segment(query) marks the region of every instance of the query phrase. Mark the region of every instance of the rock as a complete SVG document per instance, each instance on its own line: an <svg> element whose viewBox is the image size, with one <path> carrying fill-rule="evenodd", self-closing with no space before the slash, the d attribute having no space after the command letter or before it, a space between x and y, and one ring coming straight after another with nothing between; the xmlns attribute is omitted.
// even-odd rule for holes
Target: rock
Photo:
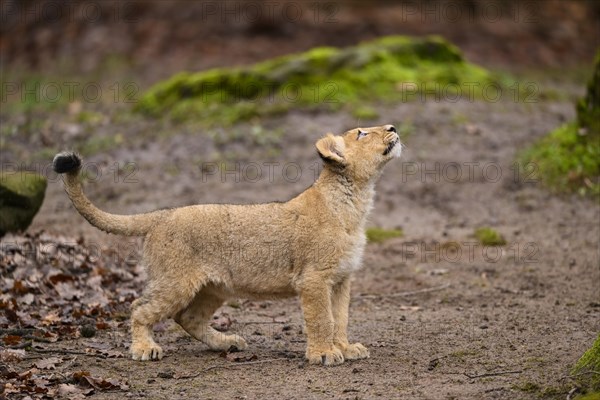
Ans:
<svg viewBox="0 0 600 400"><path fill-rule="evenodd" d="M0 237L8 232L24 231L28 227L41 206L43 201L47 184L46 178L38 174L24 171L18 172L0 173Z"/></svg>
<svg viewBox="0 0 600 400"><path fill-rule="evenodd" d="M426 82L429 87L445 87L450 84L458 88L462 83L475 82L482 84L495 82L494 76L484 69L467 62L457 47L440 37L434 36L415 38L394 35L383 37L346 48L318 47L302 53L282 56L249 66L232 68L220 68L194 73L182 72L156 84L143 94L134 110L155 117L168 116L177 120L195 118L207 123L230 124L262 115L283 113L290 109L302 106L310 108L321 107L339 109L343 103L354 109L370 100L395 98L404 101L415 96ZM375 118L374 113L369 113L368 118Z"/></svg>
<svg viewBox="0 0 600 400"><path fill-rule="evenodd" d="M96 334L96 329L94 325L89 324L81 326L80 331L82 337L86 338L90 338L95 336Z"/></svg>
<svg viewBox="0 0 600 400"><path fill-rule="evenodd" d="M571 371L572 376L576 377L576 380L580 387L590 391L600 391L600 333L592 345L590 349L588 349L578 361Z"/></svg>
<svg viewBox="0 0 600 400"><path fill-rule="evenodd" d="M594 70L592 77L588 84L586 94L584 98L580 99L576 106L578 126L583 129L596 138L600 137L600 51L596 55Z"/></svg>

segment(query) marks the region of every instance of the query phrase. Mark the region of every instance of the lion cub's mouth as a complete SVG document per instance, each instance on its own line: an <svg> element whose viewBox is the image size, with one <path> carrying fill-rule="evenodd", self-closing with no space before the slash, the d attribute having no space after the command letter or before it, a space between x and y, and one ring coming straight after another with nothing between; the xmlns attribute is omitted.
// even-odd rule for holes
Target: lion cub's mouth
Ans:
<svg viewBox="0 0 600 400"><path fill-rule="evenodd" d="M383 153L384 156L386 156L392 151L395 146L399 141L399 139L396 139L394 140L388 144Z"/></svg>

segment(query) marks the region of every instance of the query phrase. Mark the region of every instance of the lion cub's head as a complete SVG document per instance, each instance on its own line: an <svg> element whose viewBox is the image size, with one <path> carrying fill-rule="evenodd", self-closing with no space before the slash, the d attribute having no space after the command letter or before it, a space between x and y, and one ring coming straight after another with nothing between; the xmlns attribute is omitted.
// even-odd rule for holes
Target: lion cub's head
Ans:
<svg viewBox="0 0 600 400"><path fill-rule="evenodd" d="M352 129L339 136L329 134L317 142L316 146L319 154L324 161L325 167L337 173L343 174L358 180L369 180L379 175L384 165L393 158L400 157L402 146L395 128L392 124L377 127Z"/></svg>

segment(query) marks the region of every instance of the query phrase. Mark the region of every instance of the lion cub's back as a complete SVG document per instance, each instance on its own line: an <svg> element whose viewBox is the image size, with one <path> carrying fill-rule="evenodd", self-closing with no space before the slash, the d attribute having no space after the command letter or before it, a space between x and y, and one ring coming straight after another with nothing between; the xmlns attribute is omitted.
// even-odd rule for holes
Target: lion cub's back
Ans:
<svg viewBox="0 0 600 400"><path fill-rule="evenodd" d="M290 266L293 258L294 222L281 202L252 205L198 205L174 209L171 214L148 235L146 243L147 253L154 259L171 256L186 260L190 264L190 268L207 268L212 281L222 281L228 285L239 286L241 281L245 287L237 289L249 291L256 290L263 290L266 282L273 286L272 291L288 284L292 273Z"/></svg>

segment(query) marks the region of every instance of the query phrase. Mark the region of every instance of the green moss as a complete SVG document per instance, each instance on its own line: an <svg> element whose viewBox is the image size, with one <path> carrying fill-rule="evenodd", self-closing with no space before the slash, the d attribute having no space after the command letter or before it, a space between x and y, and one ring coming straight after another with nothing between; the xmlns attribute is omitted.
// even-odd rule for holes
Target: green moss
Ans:
<svg viewBox="0 0 600 400"><path fill-rule="evenodd" d="M589 131L588 133L594 136L600 137L600 50L596 55L594 71L592 78L588 83L587 89L585 97L579 100L576 106L578 126Z"/></svg>
<svg viewBox="0 0 600 400"><path fill-rule="evenodd" d="M539 179L542 184L551 189L558 192L571 192L575 191L581 194L593 194L598 195L600 191L600 141L582 139L579 133L579 129L574 121L556 129L521 154L521 170L525 170L526 166L532 167L527 173L531 179Z"/></svg>
<svg viewBox="0 0 600 400"><path fill-rule="evenodd" d="M533 393L537 392L541 390L541 387L537 384L533 382L527 381L514 386L515 389L528 393Z"/></svg>
<svg viewBox="0 0 600 400"><path fill-rule="evenodd" d="M368 228L366 231L366 235L368 242L373 243L381 243L389 239L395 238L403 236L403 231L400 229L393 229L389 230L373 227L375 228Z"/></svg>
<svg viewBox="0 0 600 400"><path fill-rule="evenodd" d="M600 392L600 333L591 348L585 352L575 365L570 374L576 376L577 381L581 387L589 391Z"/></svg>
<svg viewBox="0 0 600 400"><path fill-rule="evenodd" d="M88 111L82 111L77 114L76 118L76 122L81 123L83 123L91 125L96 125L100 123L103 119L105 117L101 114L96 112Z"/></svg>
<svg viewBox="0 0 600 400"><path fill-rule="evenodd" d="M575 400L600 400L600 392L591 392L593 393L588 393L575 397Z"/></svg>
<svg viewBox="0 0 600 400"><path fill-rule="evenodd" d="M80 151L82 155L87 156L110 150L116 147L122 143L124 139L122 134L118 133L118 134L106 136L92 136L80 145Z"/></svg>
<svg viewBox="0 0 600 400"><path fill-rule="evenodd" d="M475 230L474 234L481 244L485 246L502 246L506 244L506 241L503 236L493 229L488 227L483 227Z"/></svg>
<svg viewBox="0 0 600 400"><path fill-rule="evenodd" d="M589 195L600 196L600 51L597 56L592 78L588 85L586 96L578 101L576 107L577 117L575 121L560 126L519 155L520 163L524 166L532 166L529 178L535 177L539 179L543 185L557 192L576 192L582 195Z"/></svg>
<svg viewBox="0 0 600 400"><path fill-rule="evenodd" d="M10 173L0 173L0 236L8 232L24 231L30 224L33 218L41 206L44 198L47 185L47 180L42 175L24 171Z"/></svg>
<svg viewBox="0 0 600 400"><path fill-rule="evenodd" d="M352 110L352 115L356 118L360 120L372 120L378 118L379 116L378 112L372 107L362 105L364 106L358 106Z"/></svg>
<svg viewBox="0 0 600 400"><path fill-rule="evenodd" d="M136 106L136 110L151 116L167 116L176 120L199 120L211 124L229 124L254 117L286 112L291 108L321 108L332 110L348 107L355 112L357 117L376 118L375 113L363 108L365 102L380 99L387 101L410 100L415 98L420 89L452 92L448 85L461 90L460 84L475 82L482 84L494 82L492 75L483 69L466 62L457 48L440 37L412 38L401 36L389 36L343 49L328 47L316 48L306 52L277 58L243 68L214 69L197 73L183 72L155 85L144 94ZM407 89L403 84L413 85Z"/></svg>

